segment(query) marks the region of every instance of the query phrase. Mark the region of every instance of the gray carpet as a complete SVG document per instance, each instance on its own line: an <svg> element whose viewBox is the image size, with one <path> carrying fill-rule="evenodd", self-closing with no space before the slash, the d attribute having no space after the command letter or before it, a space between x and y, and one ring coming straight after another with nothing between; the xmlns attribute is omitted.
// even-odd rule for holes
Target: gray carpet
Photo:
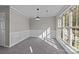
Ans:
<svg viewBox="0 0 79 59"><path fill-rule="evenodd" d="M56 40L57 39L47 40L42 40L38 38L32 37L29 38L14 46L10 48L8 48L0 47L0 54L68 54L66 52L60 45Z"/></svg>

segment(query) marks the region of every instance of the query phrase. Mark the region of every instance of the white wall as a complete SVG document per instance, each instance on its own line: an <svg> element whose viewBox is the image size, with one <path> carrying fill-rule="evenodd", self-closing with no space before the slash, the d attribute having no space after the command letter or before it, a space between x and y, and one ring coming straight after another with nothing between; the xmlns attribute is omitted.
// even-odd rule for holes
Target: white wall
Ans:
<svg viewBox="0 0 79 59"><path fill-rule="evenodd" d="M10 8L10 47L20 42L21 41L22 41L27 38L29 37L29 19L23 15L19 12L17 12L19 11L13 8Z"/></svg>
<svg viewBox="0 0 79 59"><path fill-rule="evenodd" d="M30 30L31 28L30 32L31 32L30 36L35 36L36 37L43 33L46 29L50 27L51 29L51 31L53 35L52 37L55 38L55 34L56 26L56 21L55 17L43 17L42 19L41 17L39 21L33 20L35 19L30 19Z"/></svg>

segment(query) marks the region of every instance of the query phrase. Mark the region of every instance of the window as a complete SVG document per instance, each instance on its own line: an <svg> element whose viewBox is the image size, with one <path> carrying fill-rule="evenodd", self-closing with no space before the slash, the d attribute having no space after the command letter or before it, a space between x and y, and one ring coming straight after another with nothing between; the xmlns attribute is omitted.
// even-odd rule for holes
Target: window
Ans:
<svg viewBox="0 0 79 59"><path fill-rule="evenodd" d="M43 34L43 38L47 37L46 36L46 31L44 31Z"/></svg>
<svg viewBox="0 0 79 59"><path fill-rule="evenodd" d="M51 31L49 30L51 30L49 26L47 29L47 35L51 33Z"/></svg>
<svg viewBox="0 0 79 59"><path fill-rule="evenodd" d="M75 26L79 27L79 6L77 6L73 9L72 14L72 19L73 17L72 22L72 26L77 27Z"/></svg>
<svg viewBox="0 0 79 59"><path fill-rule="evenodd" d="M75 6L77 7L73 10L73 14L72 25L72 46L77 49L79 49L79 6Z"/></svg>
<svg viewBox="0 0 79 59"><path fill-rule="evenodd" d="M49 26L42 34L38 36L39 38L44 39L51 39L51 34L52 36L51 32L51 28Z"/></svg>
<svg viewBox="0 0 79 59"><path fill-rule="evenodd" d="M58 33L60 33L60 35L59 35L61 40L62 38L63 40L63 30L61 29L60 28Z"/></svg>
<svg viewBox="0 0 79 59"><path fill-rule="evenodd" d="M63 34L62 38L63 36L63 41L67 43L68 45L70 41L69 38L69 28L68 30L69 22L69 16L68 12L66 13L62 16L63 18L63 31L61 33Z"/></svg>
<svg viewBox="0 0 79 59"><path fill-rule="evenodd" d="M69 43L69 33L67 28L63 28L63 40L67 43Z"/></svg>
<svg viewBox="0 0 79 59"><path fill-rule="evenodd" d="M59 35L58 36L60 39L63 38L63 35L62 26L63 28L62 23L63 25L62 21L63 17L60 17L58 20L58 31Z"/></svg>
<svg viewBox="0 0 79 59"><path fill-rule="evenodd" d="M64 18L63 22L64 20L64 25L65 27L69 26L69 15L67 14L64 15Z"/></svg>
<svg viewBox="0 0 79 59"><path fill-rule="evenodd" d="M79 29L72 29L72 46L78 49L79 49Z"/></svg>
<svg viewBox="0 0 79 59"><path fill-rule="evenodd" d="M62 19L58 19L58 27L62 27Z"/></svg>
<svg viewBox="0 0 79 59"><path fill-rule="evenodd" d="M60 19L58 19L58 37L61 38L63 40L63 42L65 42L67 45L71 46L72 48L75 49L76 51L79 51L79 6L75 6L75 8L72 7L72 8L70 8L70 10L64 13L64 14L61 16L62 19L61 19L61 22ZM62 25L64 26L62 27ZM73 9L72 9L73 8ZM60 36L60 37L59 36Z"/></svg>

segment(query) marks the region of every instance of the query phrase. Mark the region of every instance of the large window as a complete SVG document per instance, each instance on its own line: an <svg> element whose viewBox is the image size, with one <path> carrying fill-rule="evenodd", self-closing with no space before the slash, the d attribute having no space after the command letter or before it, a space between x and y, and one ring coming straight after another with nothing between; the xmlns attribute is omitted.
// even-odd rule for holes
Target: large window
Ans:
<svg viewBox="0 0 79 59"><path fill-rule="evenodd" d="M71 7L69 11L66 12L61 16L62 19L61 19L61 22L60 22L60 19L58 19L59 20L58 22L60 22L60 23L58 23L60 26L58 26L58 30L60 30L61 32L59 35L61 35L60 37L62 38L63 42L67 43L68 45L71 46L72 48L75 49L76 51L79 51L79 6L75 6L74 8L72 7L72 8ZM63 24L63 27L62 27ZM63 23L62 22L63 22ZM60 24L61 24L61 25ZM59 32L58 32L59 33Z"/></svg>
<svg viewBox="0 0 79 59"><path fill-rule="evenodd" d="M73 38L72 39L72 46L77 49L79 49L79 6L77 6L73 9L72 13L72 17L73 15L72 20L72 34L71 34Z"/></svg>

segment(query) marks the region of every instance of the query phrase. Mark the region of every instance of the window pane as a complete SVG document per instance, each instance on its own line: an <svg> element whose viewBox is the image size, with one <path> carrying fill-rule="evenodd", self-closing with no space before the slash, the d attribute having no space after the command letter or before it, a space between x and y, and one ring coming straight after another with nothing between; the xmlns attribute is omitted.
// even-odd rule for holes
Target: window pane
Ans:
<svg viewBox="0 0 79 59"><path fill-rule="evenodd" d="M69 43L70 39L69 41L69 35L68 32L69 34L68 29L64 28L63 28L63 40L68 43Z"/></svg>
<svg viewBox="0 0 79 59"><path fill-rule="evenodd" d="M51 31L50 27L48 28L47 29L47 35L51 33Z"/></svg>
<svg viewBox="0 0 79 59"><path fill-rule="evenodd" d="M64 25L69 26L69 18L68 13L65 17L66 19L65 23L66 21L66 24Z"/></svg>
<svg viewBox="0 0 79 59"><path fill-rule="evenodd" d="M61 38L63 38L63 32L61 28Z"/></svg>
<svg viewBox="0 0 79 59"><path fill-rule="evenodd" d="M75 34L75 47L78 48L79 48L79 29L76 29Z"/></svg>
<svg viewBox="0 0 79 59"><path fill-rule="evenodd" d="M58 29L57 32L57 38L61 39L61 29Z"/></svg>
<svg viewBox="0 0 79 59"><path fill-rule="evenodd" d="M79 6L77 6L77 26L79 26Z"/></svg>
<svg viewBox="0 0 79 59"><path fill-rule="evenodd" d="M62 20L60 19L58 19L58 27L62 27Z"/></svg>
<svg viewBox="0 0 79 59"><path fill-rule="evenodd" d="M66 27L66 14L64 17L64 24Z"/></svg>
<svg viewBox="0 0 79 59"><path fill-rule="evenodd" d="M72 12L72 18L73 16L72 22L72 26L76 26L76 7Z"/></svg>
<svg viewBox="0 0 79 59"><path fill-rule="evenodd" d="M63 16L63 27L65 27L65 16Z"/></svg>
<svg viewBox="0 0 79 59"><path fill-rule="evenodd" d="M72 29L72 46L75 46L75 29Z"/></svg>
<svg viewBox="0 0 79 59"><path fill-rule="evenodd" d="M43 34L43 38L47 37L46 36L46 31L44 31Z"/></svg>
<svg viewBox="0 0 79 59"><path fill-rule="evenodd" d="M64 21L63 25L64 23L64 26L69 26L69 15L67 14L65 14L64 17L63 21Z"/></svg>

